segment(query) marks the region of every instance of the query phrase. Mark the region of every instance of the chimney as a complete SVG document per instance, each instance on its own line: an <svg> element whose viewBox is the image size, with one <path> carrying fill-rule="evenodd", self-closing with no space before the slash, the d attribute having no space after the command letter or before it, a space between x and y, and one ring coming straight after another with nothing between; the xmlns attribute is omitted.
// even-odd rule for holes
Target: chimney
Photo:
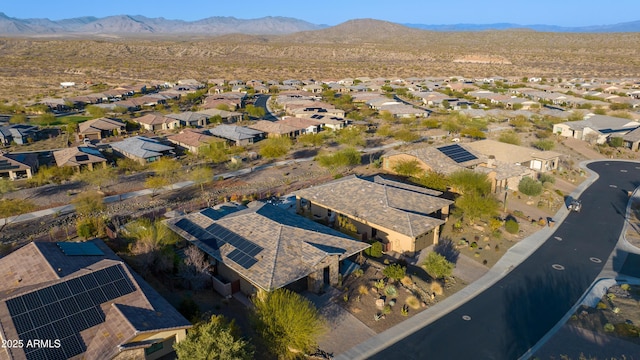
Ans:
<svg viewBox="0 0 640 360"><path fill-rule="evenodd" d="M494 168L496 167L495 162L495 156L493 155L489 155L488 158L487 163L487 167L490 168Z"/></svg>

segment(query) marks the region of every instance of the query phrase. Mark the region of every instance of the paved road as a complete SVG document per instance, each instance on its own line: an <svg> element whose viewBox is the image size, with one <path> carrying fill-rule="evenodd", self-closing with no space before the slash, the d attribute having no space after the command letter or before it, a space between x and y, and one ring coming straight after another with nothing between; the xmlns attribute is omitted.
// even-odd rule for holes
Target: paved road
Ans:
<svg viewBox="0 0 640 360"><path fill-rule="evenodd" d="M262 119L270 121L277 121L278 119L277 117L270 112L267 103L271 96L269 95L259 95L256 99L254 103L254 106L263 108L265 111L265 115Z"/></svg>
<svg viewBox="0 0 640 360"><path fill-rule="evenodd" d="M501 279L481 293L452 311L432 322L430 318L424 320L424 326L418 326L418 330L387 347L375 349L370 346L377 341L384 344L384 339L393 336L392 332L402 330L393 328L390 333L378 335L379 339L367 341L370 348L359 346L341 355L340 359L368 358L377 359L404 358L410 359L519 359L559 322L588 289L602 270L618 241L624 221L628 199L627 192L640 185L640 166L636 162L594 162L587 166L601 176L580 197L583 202L582 213L570 213L564 221L538 249Z"/></svg>

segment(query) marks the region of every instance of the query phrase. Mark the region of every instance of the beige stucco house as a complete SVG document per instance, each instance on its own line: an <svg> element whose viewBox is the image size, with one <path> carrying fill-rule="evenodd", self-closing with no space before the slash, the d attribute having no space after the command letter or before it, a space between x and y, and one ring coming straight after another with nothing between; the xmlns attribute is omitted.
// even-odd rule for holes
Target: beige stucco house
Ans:
<svg viewBox="0 0 640 360"><path fill-rule="evenodd" d="M438 242L441 225L446 221L452 201L438 197L440 192L385 179L380 177L368 180L353 175L318 186L296 191L297 209L299 213L351 233L364 241L378 240L385 244L385 251L412 254Z"/></svg>

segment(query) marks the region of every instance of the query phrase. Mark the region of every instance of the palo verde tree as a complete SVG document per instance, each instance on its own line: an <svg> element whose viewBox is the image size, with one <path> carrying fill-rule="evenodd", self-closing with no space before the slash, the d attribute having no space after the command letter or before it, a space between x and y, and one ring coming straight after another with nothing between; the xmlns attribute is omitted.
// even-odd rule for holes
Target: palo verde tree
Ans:
<svg viewBox="0 0 640 360"><path fill-rule="evenodd" d="M419 160L414 159L409 160L401 160L395 163L393 167L393 171L398 174L404 176L411 177L415 176L419 176L423 170L420 166Z"/></svg>
<svg viewBox="0 0 640 360"><path fill-rule="evenodd" d="M241 337L239 329L233 320L229 322L223 315L213 315L208 321L199 323L189 330L187 336L183 341L175 343L174 346L178 359L199 360L208 360L212 359L227 360L248 360L253 359L254 351L253 346L246 340Z"/></svg>
<svg viewBox="0 0 640 360"><path fill-rule="evenodd" d="M173 269L173 252L170 247L178 241L178 236L160 221L152 221L146 218L141 218L125 225L127 237L132 241L129 245L129 250L135 257L134 261L138 266L138 270L144 273L149 271L160 272L165 272Z"/></svg>
<svg viewBox="0 0 640 360"><path fill-rule="evenodd" d="M268 158L278 158L286 155L289 151L292 145L291 139L287 137L278 137L276 138L269 138L261 142L261 146L259 151L261 156Z"/></svg>
<svg viewBox="0 0 640 360"><path fill-rule="evenodd" d="M282 359L289 359L302 358L317 347L317 337L326 331L325 325L317 309L309 300L294 292L282 288L269 292L260 290L253 300L255 306L252 321L261 342L271 354Z"/></svg>
<svg viewBox="0 0 640 360"><path fill-rule="evenodd" d="M495 215L499 209L499 205L496 199L491 195L491 184L486 174L480 173L465 169L460 171L455 172L448 177L453 189L461 194L455 201L455 207L454 212L463 217L471 224L476 220L482 218L489 218Z"/></svg>
<svg viewBox="0 0 640 360"><path fill-rule="evenodd" d="M448 261L444 256L432 251L427 256L422 266L432 278L436 279L440 279L451 276L454 268L454 264Z"/></svg>

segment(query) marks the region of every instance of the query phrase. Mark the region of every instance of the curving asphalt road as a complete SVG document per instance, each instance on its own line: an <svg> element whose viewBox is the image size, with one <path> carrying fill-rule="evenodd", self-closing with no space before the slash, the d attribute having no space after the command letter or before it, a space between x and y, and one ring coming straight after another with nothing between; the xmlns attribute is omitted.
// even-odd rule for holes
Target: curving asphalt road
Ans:
<svg viewBox="0 0 640 360"><path fill-rule="evenodd" d="M579 196L583 204L581 213L570 213L552 235L530 256L501 279L481 293L452 311L373 355L370 348L359 354L357 347L347 352L349 358L396 359L517 359L523 356L543 338L581 298L599 275L617 243L624 223L628 197L627 191L631 191L640 185L640 163L605 161L588 164L589 168L601 176Z"/></svg>

